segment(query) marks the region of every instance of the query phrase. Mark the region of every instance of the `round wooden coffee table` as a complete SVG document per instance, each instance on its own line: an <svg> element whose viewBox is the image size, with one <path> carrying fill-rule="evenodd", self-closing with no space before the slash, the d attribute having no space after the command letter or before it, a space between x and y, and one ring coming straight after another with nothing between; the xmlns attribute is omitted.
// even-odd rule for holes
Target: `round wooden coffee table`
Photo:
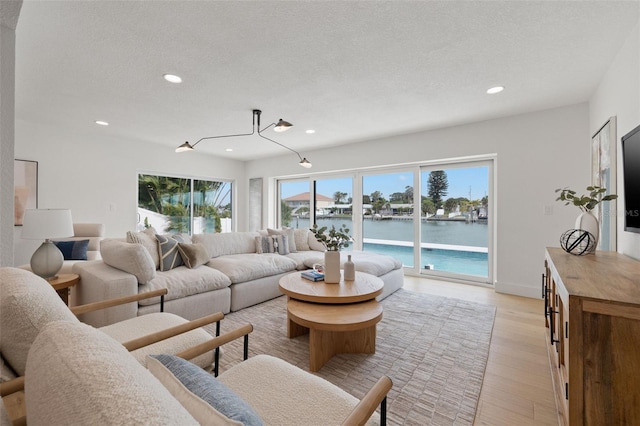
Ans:
<svg viewBox="0 0 640 426"><path fill-rule="evenodd" d="M318 371L330 358L339 353L375 353L376 325L382 318L382 306L374 298L382 292L384 284L382 280L372 275L356 271L355 281L342 281L337 284L327 284L322 281L314 282L305 279L297 272L281 277L279 284L280 290L288 296L287 308L288 336L290 338L309 333L310 371Z"/></svg>

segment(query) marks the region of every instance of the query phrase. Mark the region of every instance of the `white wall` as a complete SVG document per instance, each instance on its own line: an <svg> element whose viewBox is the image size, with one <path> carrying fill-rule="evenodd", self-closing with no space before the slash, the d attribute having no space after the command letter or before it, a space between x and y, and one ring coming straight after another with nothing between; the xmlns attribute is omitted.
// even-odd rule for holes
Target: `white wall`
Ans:
<svg viewBox="0 0 640 426"><path fill-rule="evenodd" d="M593 135L606 121L611 116L617 116L617 162L618 166L617 181L617 192L620 197L618 201L618 220L617 227L618 251L640 260L640 235L624 231L624 210L621 146L620 138L640 124L640 21L621 48L596 90L589 103L590 115L590 130Z"/></svg>
<svg viewBox="0 0 640 426"><path fill-rule="evenodd" d="M556 201L555 189L566 186L585 187L589 184L590 168L590 140L588 107L586 103L577 105L438 130L386 138L339 147L303 153L313 162L312 173L461 157L497 153L497 255L496 290L539 298L545 246L559 246L559 237L566 229L571 229L579 210L574 207L567 207ZM262 177L268 179L278 176L297 175L302 170L289 155L278 160L249 162L247 169L248 177ZM554 214L544 215L544 206L551 206ZM265 203L273 202L274 194L269 194ZM273 225L273 217L269 217L269 225Z"/></svg>
<svg viewBox="0 0 640 426"><path fill-rule="evenodd" d="M0 197L1 201L0 206L0 266L12 266L14 258L13 249L14 240L12 231L14 222L14 179L13 170L14 159L15 83L15 30L22 4L22 0L17 1L0 3Z"/></svg>
<svg viewBox="0 0 640 426"><path fill-rule="evenodd" d="M221 178L234 180L234 194L246 192L243 181L245 164L241 162L225 160L198 152L176 154L173 148L132 140L121 139L113 136L104 136L111 131L89 123L85 134L72 133L62 128L16 121L16 139L15 152L16 158L38 161L38 208L71 208L74 222L97 222L106 224L107 237L124 237L127 230L135 230L137 219L137 173L142 172L214 179ZM41 242L21 239L21 227L15 227L15 265L28 263L32 254ZM243 212L247 209L242 200L234 205L237 212Z"/></svg>

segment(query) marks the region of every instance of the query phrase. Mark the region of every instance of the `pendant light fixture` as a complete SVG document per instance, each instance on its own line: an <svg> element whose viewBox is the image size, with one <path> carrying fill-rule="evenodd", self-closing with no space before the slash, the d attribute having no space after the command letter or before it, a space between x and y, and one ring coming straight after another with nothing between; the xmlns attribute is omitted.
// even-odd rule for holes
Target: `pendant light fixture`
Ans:
<svg viewBox="0 0 640 426"><path fill-rule="evenodd" d="M284 132L294 125L281 119L276 123L272 123L260 130L260 122L261 110L255 109L252 111L253 115L253 127L251 133L238 134L204 137L200 139L192 145L187 141L182 144L175 149L175 152L182 152L193 151L197 144L204 140L211 139L246 136L251 136L257 133L258 136L282 147L296 154L300 159L299 164L303 167L308 168L312 168L312 163L305 158L302 157L299 152L265 136L261 133L273 126L275 132Z"/></svg>

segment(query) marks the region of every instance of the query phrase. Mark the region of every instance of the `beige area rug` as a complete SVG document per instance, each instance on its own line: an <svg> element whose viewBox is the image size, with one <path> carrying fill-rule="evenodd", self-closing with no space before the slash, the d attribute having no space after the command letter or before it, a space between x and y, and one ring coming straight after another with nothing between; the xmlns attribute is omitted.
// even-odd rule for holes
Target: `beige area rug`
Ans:
<svg viewBox="0 0 640 426"><path fill-rule="evenodd" d="M402 289L383 300L384 315L377 327L376 354L340 354L331 359L317 374L360 399L381 375L388 375L393 381L393 387L388 396L388 425L469 425L473 423L487 360L496 307L461 300L418 293ZM285 296L227 315L223 321L221 329L223 333L243 324L252 323L255 329L249 338L249 356L267 354L279 357L309 372L308 335L290 339L286 338L286 300ZM225 346L220 368L221 372L242 360L242 342L237 341Z"/></svg>

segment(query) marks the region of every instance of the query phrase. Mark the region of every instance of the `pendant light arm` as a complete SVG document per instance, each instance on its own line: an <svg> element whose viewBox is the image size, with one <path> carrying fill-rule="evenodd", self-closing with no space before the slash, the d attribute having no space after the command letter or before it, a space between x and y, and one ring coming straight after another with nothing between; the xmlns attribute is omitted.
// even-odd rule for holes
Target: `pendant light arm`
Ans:
<svg viewBox="0 0 640 426"><path fill-rule="evenodd" d="M192 145L190 146L194 147L200 142L204 140L222 138L235 137L246 136L250 136L255 134L255 127L254 130L250 133L239 134L229 135L216 136L208 137L204 137L200 139Z"/></svg>
<svg viewBox="0 0 640 426"><path fill-rule="evenodd" d="M259 136L284 148L290 151L295 153L299 158L302 162L303 159L299 152L278 142L262 135L261 133L258 133Z"/></svg>

